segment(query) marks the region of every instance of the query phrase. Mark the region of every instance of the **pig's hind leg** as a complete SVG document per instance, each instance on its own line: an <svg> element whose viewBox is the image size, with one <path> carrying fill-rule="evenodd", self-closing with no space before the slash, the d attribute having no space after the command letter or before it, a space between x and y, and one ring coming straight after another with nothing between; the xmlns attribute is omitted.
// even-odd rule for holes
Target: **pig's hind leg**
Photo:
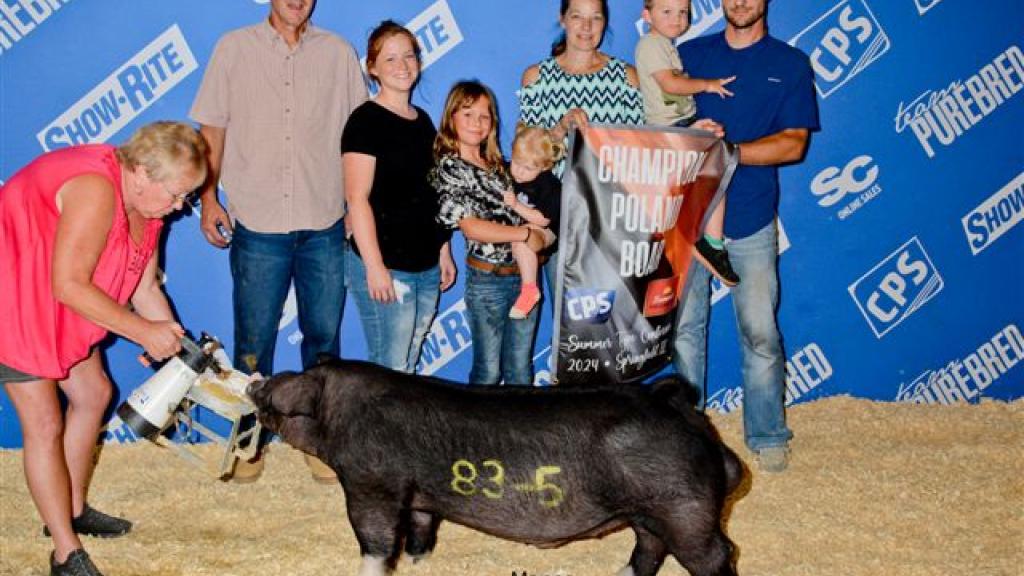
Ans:
<svg viewBox="0 0 1024 576"><path fill-rule="evenodd" d="M358 576L383 576L389 573L397 557L398 536L401 523L401 509L395 501L360 498L353 498L347 494L349 497L346 503L350 522L359 544L362 558Z"/></svg>
<svg viewBox="0 0 1024 576"><path fill-rule="evenodd" d="M440 517L428 512L409 510L406 520L407 526L404 548L406 553L416 562L424 559L430 555L436 544L437 531L440 523Z"/></svg>
<svg viewBox="0 0 1024 576"><path fill-rule="evenodd" d="M736 576L732 558L734 546L721 530L720 513L715 514L703 507L681 506L668 517L663 517L663 539L669 551L692 576Z"/></svg>
<svg viewBox="0 0 1024 576"><path fill-rule="evenodd" d="M667 553L666 545L660 538L641 526L634 523L632 527L636 537L636 543L628 564L616 576L654 576L662 564Z"/></svg>

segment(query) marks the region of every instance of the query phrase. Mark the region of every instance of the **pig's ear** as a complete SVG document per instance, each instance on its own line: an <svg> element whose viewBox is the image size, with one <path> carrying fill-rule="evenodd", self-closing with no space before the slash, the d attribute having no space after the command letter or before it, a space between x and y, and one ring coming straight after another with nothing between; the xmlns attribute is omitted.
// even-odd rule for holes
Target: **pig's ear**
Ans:
<svg viewBox="0 0 1024 576"><path fill-rule="evenodd" d="M273 405L281 414L287 417L301 416L313 419L318 418L318 411L323 385L323 376L314 372L299 373L284 385L276 388L273 393Z"/></svg>

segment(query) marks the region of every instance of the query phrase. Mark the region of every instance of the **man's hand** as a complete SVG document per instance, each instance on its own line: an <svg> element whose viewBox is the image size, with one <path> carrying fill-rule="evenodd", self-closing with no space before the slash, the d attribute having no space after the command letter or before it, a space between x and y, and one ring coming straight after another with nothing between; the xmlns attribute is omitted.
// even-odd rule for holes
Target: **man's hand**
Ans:
<svg viewBox="0 0 1024 576"><path fill-rule="evenodd" d="M230 235L234 233L229 217L227 213L216 198L210 199L204 197L201 206L201 231L209 243L219 248L223 248L227 247L230 241L230 237L225 237L221 232L221 228Z"/></svg>
<svg viewBox="0 0 1024 576"><path fill-rule="evenodd" d="M725 131L723 126L715 121L714 120L705 118L696 121L689 127L712 132L717 138L725 138Z"/></svg>

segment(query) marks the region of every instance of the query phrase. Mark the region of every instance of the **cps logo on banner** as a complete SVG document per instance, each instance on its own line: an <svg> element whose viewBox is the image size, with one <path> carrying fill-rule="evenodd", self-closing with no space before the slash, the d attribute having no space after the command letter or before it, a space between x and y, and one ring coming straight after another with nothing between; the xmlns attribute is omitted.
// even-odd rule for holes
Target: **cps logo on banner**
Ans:
<svg viewBox="0 0 1024 576"><path fill-rule="evenodd" d="M38 141L46 151L73 145L106 141L184 79L197 68L197 62L176 23L170 27L37 134Z"/></svg>
<svg viewBox="0 0 1024 576"><path fill-rule="evenodd" d="M882 192L881 186L876 183L880 171L871 156L861 155L851 160L843 167L829 166L818 173L810 183L811 192L819 198L817 203L823 207L832 207L850 194L857 195L837 213L840 219L844 220Z"/></svg>
<svg viewBox="0 0 1024 576"><path fill-rule="evenodd" d="M901 323L937 294L944 286L943 281L916 235L847 288L849 292L876 336L880 338Z"/></svg>
<svg viewBox="0 0 1024 576"><path fill-rule="evenodd" d="M570 288L566 290L565 303L565 313L573 322L583 322L591 324L600 324L606 322L609 318L614 305L615 295L615 290L600 290L584 288Z"/></svg>
<svg viewBox="0 0 1024 576"><path fill-rule="evenodd" d="M816 77L815 86L822 98L826 98L888 51L891 45L888 37L864 0L842 0L796 36L789 43L810 55L810 61Z"/></svg>
<svg viewBox="0 0 1024 576"><path fill-rule="evenodd" d="M707 32L710 28L723 20L723 12L721 0L692 0L690 7L690 27L685 34L676 40L674 44L678 45L685 41L698 37ZM640 36L646 35L650 29L647 24L642 18L635 21L635 28Z"/></svg>

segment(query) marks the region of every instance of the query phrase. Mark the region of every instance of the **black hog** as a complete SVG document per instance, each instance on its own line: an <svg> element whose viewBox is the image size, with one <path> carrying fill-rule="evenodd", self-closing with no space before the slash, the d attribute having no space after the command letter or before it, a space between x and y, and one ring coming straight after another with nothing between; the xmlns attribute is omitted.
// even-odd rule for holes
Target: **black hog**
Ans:
<svg viewBox="0 0 1024 576"><path fill-rule="evenodd" d="M334 359L299 373L283 373L249 388L263 424L298 449L319 457L336 471L345 494L348 515L363 556L360 575L382 574L393 563L404 540L405 551L416 558L433 550L438 522L443 518L508 540L549 548L629 526L636 532L636 547L621 575L652 576L670 553L694 576L733 576L732 545L721 529L722 503L739 482L743 471L735 454L720 441L708 421L685 402L682 386L663 382L646 387L550 388L464 386L438 379L399 373L369 363Z"/></svg>

